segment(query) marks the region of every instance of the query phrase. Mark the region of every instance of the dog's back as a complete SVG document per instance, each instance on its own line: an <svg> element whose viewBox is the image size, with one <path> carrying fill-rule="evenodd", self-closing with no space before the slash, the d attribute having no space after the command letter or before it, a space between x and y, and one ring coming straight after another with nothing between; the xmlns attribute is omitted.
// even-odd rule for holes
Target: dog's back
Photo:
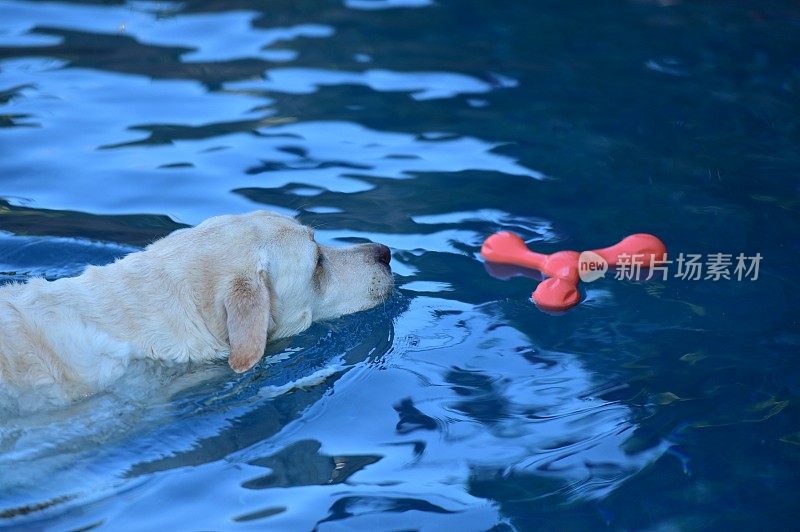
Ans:
<svg viewBox="0 0 800 532"><path fill-rule="evenodd" d="M0 387L13 390L12 395L24 396L29 390L55 404L92 393L116 380L125 370L131 358L153 356L180 361L188 360L190 352L197 359L204 354L209 358L225 349L225 345L200 327L192 301L161 272L152 271L151 264L160 264L145 251L128 256L110 265L89 268L80 276L52 281L36 278L24 284L13 284L0 287Z"/></svg>
<svg viewBox="0 0 800 532"><path fill-rule="evenodd" d="M0 287L0 386L14 390L21 399L29 394L39 396L46 402L58 403L94 392L97 386L113 381L124 371L131 349L125 343L115 339L82 318L75 306L82 296L74 293L74 278L50 282L38 278L25 283Z"/></svg>

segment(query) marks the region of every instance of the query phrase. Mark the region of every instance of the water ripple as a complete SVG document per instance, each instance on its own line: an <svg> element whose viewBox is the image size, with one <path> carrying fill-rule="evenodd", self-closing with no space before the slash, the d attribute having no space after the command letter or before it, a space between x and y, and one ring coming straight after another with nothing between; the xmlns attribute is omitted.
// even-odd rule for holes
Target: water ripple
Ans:
<svg viewBox="0 0 800 532"><path fill-rule="evenodd" d="M344 85L364 85L375 91L386 91L409 92L411 97L416 100L426 100L450 98L463 94L477 94L489 92L494 88L492 84L466 75L443 72L399 72L377 69L373 69L360 72L305 68L275 68L267 71L262 82L243 82L229 83L228 87L236 89L254 89L295 94L310 94L316 92L320 87Z"/></svg>
<svg viewBox="0 0 800 532"><path fill-rule="evenodd" d="M0 21L0 46L52 46L63 41L56 35L42 34L41 29L57 29L102 34L122 34L134 36L140 43L158 46L185 48L191 50L182 56L183 62L224 61L245 58L270 58L265 49L278 42L284 42L302 38L322 38L331 36L334 32L331 26L316 24L302 24L290 27L260 28L253 24L260 14L246 11L233 11L172 16L182 4L169 2L131 2L121 6L95 6L66 3L44 2L35 4L13 0L1 0L0 7L5 16Z"/></svg>

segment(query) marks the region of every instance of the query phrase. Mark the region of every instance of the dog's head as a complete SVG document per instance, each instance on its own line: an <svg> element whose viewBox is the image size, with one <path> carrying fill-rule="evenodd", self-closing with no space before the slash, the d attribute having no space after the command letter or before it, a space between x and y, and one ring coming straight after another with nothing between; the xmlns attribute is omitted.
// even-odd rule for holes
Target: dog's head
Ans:
<svg viewBox="0 0 800 532"><path fill-rule="evenodd" d="M247 371L261 359L267 339L284 337L303 331L314 321L328 319L370 308L383 301L392 292L393 280L389 264L391 251L381 244L364 244L343 248L324 247L315 241L313 230L288 217L264 211L210 218L194 228L179 230L150 246L153 252L167 253L176 259L173 263L189 270L180 273L187 279L192 296L209 330L219 337L227 337L230 347L229 365L237 372Z"/></svg>

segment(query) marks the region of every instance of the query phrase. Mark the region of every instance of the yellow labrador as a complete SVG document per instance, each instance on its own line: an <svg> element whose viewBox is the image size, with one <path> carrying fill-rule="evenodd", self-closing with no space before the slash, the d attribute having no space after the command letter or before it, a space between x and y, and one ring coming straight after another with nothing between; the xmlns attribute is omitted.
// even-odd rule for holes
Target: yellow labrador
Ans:
<svg viewBox="0 0 800 532"><path fill-rule="evenodd" d="M196 227L178 230L142 250L102 267L89 266L82 275L49 282L39 277L27 283L0 286L0 392L36 392L57 403L100 390L121 376L132 357L145 357L174 361L203 361L227 357L230 367L237 372L247 371L262 358L267 340L293 335L308 328L313 321L327 319L373 307L387 297L393 288L389 248L375 243L338 249L316 244L313 231L291 218L274 213L261 211L242 215L210 218Z"/></svg>

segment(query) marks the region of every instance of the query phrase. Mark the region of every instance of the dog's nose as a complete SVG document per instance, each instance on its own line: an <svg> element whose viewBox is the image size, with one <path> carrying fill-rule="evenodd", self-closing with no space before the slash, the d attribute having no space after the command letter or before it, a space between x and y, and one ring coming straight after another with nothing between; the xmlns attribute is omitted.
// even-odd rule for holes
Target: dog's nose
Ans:
<svg viewBox="0 0 800 532"><path fill-rule="evenodd" d="M375 244L374 253L375 260L387 266L389 266L391 259L391 254L390 250L387 246L380 244Z"/></svg>

